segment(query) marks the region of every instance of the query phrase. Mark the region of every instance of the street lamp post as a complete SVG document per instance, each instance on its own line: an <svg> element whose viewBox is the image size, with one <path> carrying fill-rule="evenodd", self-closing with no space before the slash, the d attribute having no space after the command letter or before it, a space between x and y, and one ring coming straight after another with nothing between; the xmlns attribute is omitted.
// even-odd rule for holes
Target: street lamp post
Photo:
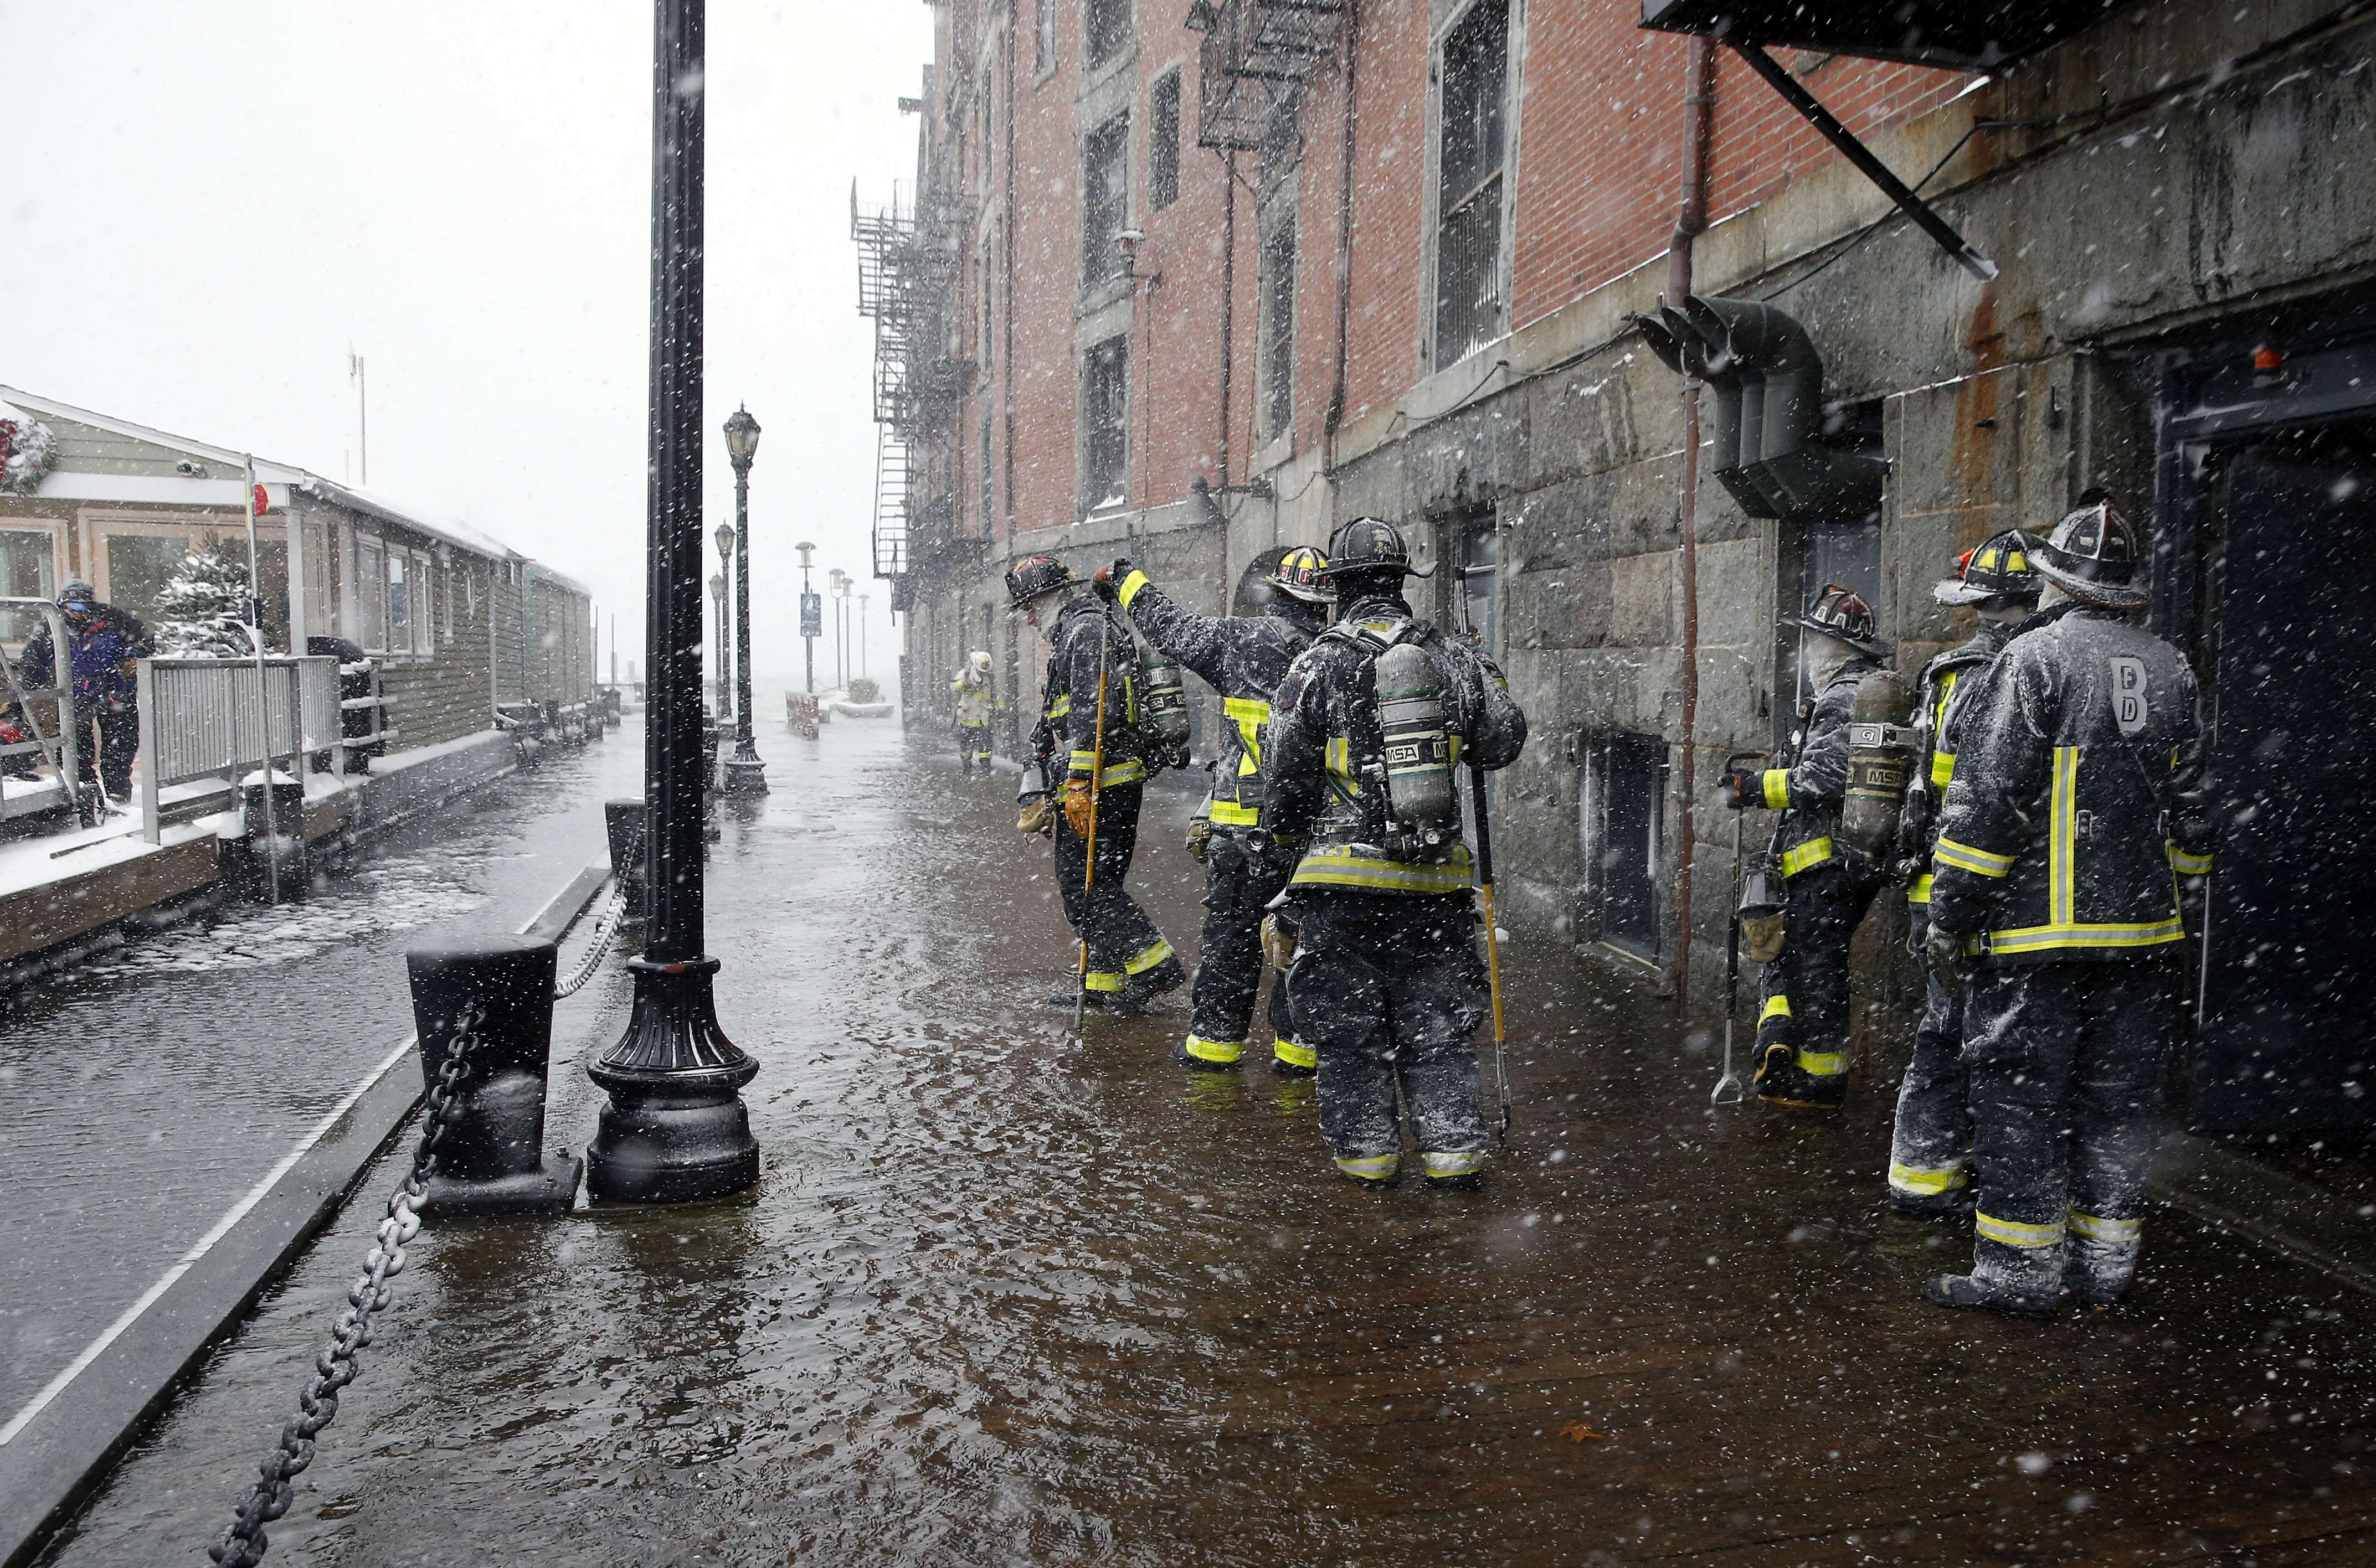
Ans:
<svg viewBox="0 0 2376 1568"><path fill-rule="evenodd" d="M845 666L843 628L846 607L846 592L847 575L839 569L832 569L829 579L829 591L835 601L837 686L847 691L847 678Z"/></svg>
<svg viewBox="0 0 2376 1568"><path fill-rule="evenodd" d="M713 641L719 677L719 701L721 710L726 701L725 674L727 667L727 609L726 601L727 583L723 572L712 572L708 579L713 608L715 631Z"/></svg>
<svg viewBox="0 0 2376 1568"><path fill-rule="evenodd" d="M802 542L794 546L801 557L802 578L802 593L801 609L802 632L804 644L804 666L805 690L810 696L814 694L814 640L820 631L821 614L811 587L812 557L815 548L812 542Z"/></svg>
<svg viewBox="0 0 2376 1568"><path fill-rule="evenodd" d="M734 715L733 667L730 658L731 645L725 609L721 605L719 620L717 713L721 723ZM735 572L735 549L738 532L732 524L720 523L712 536L719 558L721 574L731 581Z"/></svg>
<svg viewBox="0 0 2376 1568"><path fill-rule="evenodd" d="M716 1018L712 985L719 962L705 952L700 629L701 598L704 112L704 0L655 0L647 661L649 704L646 753L645 856L648 914L643 955L628 962L635 987L632 1015L622 1038L588 1072L609 1096L586 1157L588 1192L597 1200L661 1202L710 1197L748 1188L758 1181L759 1155L739 1090L757 1073L757 1064L725 1036Z"/></svg>
<svg viewBox="0 0 2376 1568"><path fill-rule="evenodd" d="M861 593L857 595L859 603L857 656L861 676L868 674L866 631L866 608L869 594Z"/></svg>
<svg viewBox="0 0 2376 1568"><path fill-rule="evenodd" d="M725 790L731 794L766 794L765 764L756 753L753 724L750 608L748 479L762 427L742 407L722 427L736 482L736 631L735 754L725 763Z"/></svg>

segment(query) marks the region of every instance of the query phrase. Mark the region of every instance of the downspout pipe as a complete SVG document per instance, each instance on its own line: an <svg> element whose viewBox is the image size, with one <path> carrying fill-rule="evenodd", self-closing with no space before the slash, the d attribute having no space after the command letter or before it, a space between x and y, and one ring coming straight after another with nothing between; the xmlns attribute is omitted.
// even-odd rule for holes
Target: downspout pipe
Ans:
<svg viewBox="0 0 2376 1568"><path fill-rule="evenodd" d="M1230 485L1231 407L1233 370L1233 301L1236 247L1235 220L1237 179L1234 149L1224 152L1224 210L1223 214L1217 463L1219 490L1226 495ZM1225 512L1217 505L1213 511L1218 525L1218 567L1216 614L1227 616L1230 601L1228 520Z"/></svg>
<svg viewBox="0 0 2376 1568"><path fill-rule="evenodd" d="M1681 858L1677 885L1674 998L1679 1011L1688 1011L1693 933L1692 910L1695 838L1694 806L1699 788L1696 768L1695 731L1698 700L1699 616L1696 548L1696 507L1700 434L1698 381L1686 375L1680 396L1683 440L1679 501L1681 637ZM1687 44L1684 77L1680 199L1668 257L1667 295L1669 305L1681 307L1692 294L1693 242L1705 230L1714 79L1714 43L1705 37L1693 37Z"/></svg>
<svg viewBox="0 0 2376 1568"><path fill-rule="evenodd" d="M1325 409L1324 437L1324 472L1332 477L1336 471L1337 438L1348 401L1350 279L1352 261L1352 227L1360 15L1360 0L1347 0L1345 23L1346 60L1340 167L1336 206L1336 242L1335 261L1335 337L1331 391Z"/></svg>

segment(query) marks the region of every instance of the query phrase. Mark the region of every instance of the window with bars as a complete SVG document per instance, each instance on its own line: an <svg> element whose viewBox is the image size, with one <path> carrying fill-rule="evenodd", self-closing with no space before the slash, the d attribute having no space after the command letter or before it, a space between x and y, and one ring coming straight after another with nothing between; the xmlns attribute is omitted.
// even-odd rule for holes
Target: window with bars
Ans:
<svg viewBox="0 0 2376 1568"><path fill-rule="evenodd" d="M1260 395L1261 432L1267 439L1288 432L1293 418L1294 388L1295 306L1298 257L1294 206L1288 201L1265 230L1262 242L1260 291L1261 331Z"/></svg>
<svg viewBox="0 0 2376 1568"><path fill-rule="evenodd" d="M1127 498L1129 338L1120 334L1093 346L1085 356L1081 403L1083 425L1083 496L1092 499L1084 513L1122 506Z"/></svg>
<svg viewBox="0 0 2376 1568"><path fill-rule="evenodd" d="M1663 819L1669 766L1667 743L1656 737L1587 730L1580 738L1579 838L1584 878L1583 896L1589 925L1601 941L1641 959L1657 962L1662 949L1658 888L1663 858Z"/></svg>
<svg viewBox="0 0 2376 1568"><path fill-rule="evenodd" d="M1438 65L1440 83L1439 184L1433 364L1439 370L1457 361L1507 330L1502 277L1509 41L1509 0L1477 0L1443 38Z"/></svg>
<svg viewBox="0 0 2376 1568"><path fill-rule="evenodd" d="M1489 654L1496 654L1498 627L1494 584L1501 560L1501 545L1495 518L1490 514L1463 524L1459 542L1460 582L1466 626L1475 636Z"/></svg>
<svg viewBox="0 0 2376 1568"><path fill-rule="evenodd" d="M1128 225L1128 115L1117 114L1090 131L1084 144L1082 286L1086 289L1109 280L1121 268L1115 239Z"/></svg>
<svg viewBox="0 0 2376 1568"><path fill-rule="evenodd" d="M1036 71L1044 73L1053 68L1057 57L1058 11L1057 0L1037 0L1035 6L1034 45Z"/></svg>
<svg viewBox="0 0 2376 1568"><path fill-rule="evenodd" d="M1133 0L1085 0L1084 10L1087 64L1093 68L1103 65L1120 55L1133 37Z"/></svg>
<svg viewBox="0 0 2376 1568"><path fill-rule="evenodd" d="M1148 203L1151 209L1158 211L1168 207L1178 198L1181 141L1182 76L1176 68L1158 78L1153 90L1149 131Z"/></svg>

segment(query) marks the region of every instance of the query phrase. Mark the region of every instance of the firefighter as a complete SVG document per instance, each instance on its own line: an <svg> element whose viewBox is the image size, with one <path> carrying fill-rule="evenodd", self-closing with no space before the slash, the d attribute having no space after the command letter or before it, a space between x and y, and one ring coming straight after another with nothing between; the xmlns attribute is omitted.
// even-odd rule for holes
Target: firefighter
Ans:
<svg viewBox="0 0 2376 1568"><path fill-rule="evenodd" d="M1342 525L1331 538L1321 580L1336 594L1337 621L1294 662L1277 690L1260 745L1265 794L1256 842L1293 849L1296 867L1277 903L1277 925L1293 942L1288 985L1300 1038L1316 1053L1320 1125L1340 1173L1365 1185L1384 1186L1398 1175L1402 1131L1396 1101L1399 1088L1424 1175L1432 1185L1473 1187L1482 1182L1486 1132L1472 1033L1488 1010L1489 992L1471 897L1473 872L1451 765L1502 769L1519 756L1527 724L1496 666L1480 652L1419 619L1403 595L1403 578L1416 573L1404 537L1392 525L1366 516Z"/></svg>
<svg viewBox="0 0 2376 1568"><path fill-rule="evenodd" d="M1112 597L1151 644L1202 678L1221 695L1228 724L1207 807L1192 827L1191 850L1206 866L1205 910L1192 1020L1178 1058L1190 1068L1234 1071L1241 1061L1265 965L1260 929L1265 905L1277 893L1291 868L1274 849L1259 855L1251 847L1263 797L1261 728L1270 716L1270 697L1289 666L1324 628L1329 594L1319 577L1326 563L1319 551L1307 547L1286 551L1266 578L1264 613L1223 618L1202 617L1175 603L1128 560L1117 560L1096 578L1099 593ZM1295 1034L1284 984L1272 984L1273 1070L1285 1075L1310 1074L1315 1068L1314 1052Z"/></svg>
<svg viewBox="0 0 2376 1568"><path fill-rule="evenodd" d="M1049 556L1029 556L1016 561L1005 575L1011 609L1045 635L1051 650L1043 682L1042 713L1033 734L1034 775L1027 773L1026 795L1061 796L1061 809L1051 814L1056 876L1067 921L1087 949L1081 978L1050 1000L1067 1009L1081 1005L1121 1013L1139 1013L1153 997L1185 984L1182 962L1126 888L1148 767L1138 725L1137 667L1128 631L1067 567ZM1087 877L1091 828L1095 830L1096 876ZM1104 725L1101 744L1098 727L1102 683Z"/></svg>
<svg viewBox="0 0 2376 1568"><path fill-rule="evenodd" d="M1931 884L1930 867L1938 808L1957 765L1954 727L1962 712L1959 701L2024 621L2036 613L2041 584L2028 560L2037 539L2021 530L2005 530L1962 555L1957 575L1934 584L1931 596L1941 605L1972 607L1979 620L1972 641L1934 656L1920 672L1916 714L1916 765L1899 826L1895 853L1908 879L1909 940L1919 953L1925 937ZM1968 1154L1971 1128L1963 1062L1963 1000L1961 993L1932 977L1900 1092L1888 1176L1891 1203L1898 1213L1916 1219L1941 1219L1968 1209Z"/></svg>
<svg viewBox="0 0 2376 1568"><path fill-rule="evenodd" d="M973 651L951 685L962 774L970 774L977 766L987 775L991 771L991 730L992 715L998 705L991 678L991 655L987 651Z"/></svg>
<svg viewBox="0 0 2376 1568"><path fill-rule="evenodd" d="M1926 961L1945 984L1965 985L1965 1058L1969 1071L1977 1193L1973 1271L1930 1279L1924 1293L1940 1305L2050 1316L2068 1297L2107 1306L2125 1291L2137 1259L2161 1071L2178 1030L2184 929L2180 880L2207 874L2211 858L2195 680L2180 653L2132 620L2150 599L2134 526L2094 491L2027 553L2045 584L2039 615L2014 637L1964 701L1954 725L1958 759L1937 828Z"/></svg>
<svg viewBox="0 0 2376 1568"><path fill-rule="evenodd" d="M1803 614L1784 620L1800 631L1801 702L1787 766L1761 771L1734 768L1718 785L1724 803L1737 809L1765 808L1784 813L1769 847L1785 887L1785 932L1782 954L1764 968L1757 1036L1756 1092L1766 1102L1801 1109L1835 1110L1846 1101L1848 1031L1848 952L1850 941L1886 878L1883 863L1850 847L1837 833L1847 778L1849 724L1861 681L1881 670L1890 650L1876 637L1873 612L1863 597L1838 584L1825 584Z"/></svg>

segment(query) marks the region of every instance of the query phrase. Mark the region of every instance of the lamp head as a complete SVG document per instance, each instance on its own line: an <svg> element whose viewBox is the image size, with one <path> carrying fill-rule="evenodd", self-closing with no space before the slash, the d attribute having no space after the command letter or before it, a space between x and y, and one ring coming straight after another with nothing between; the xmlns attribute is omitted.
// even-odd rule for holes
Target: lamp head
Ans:
<svg viewBox="0 0 2376 1568"><path fill-rule="evenodd" d="M713 598L722 601L726 592L726 580L721 572L713 572L708 579L708 584Z"/></svg>
<svg viewBox="0 0 2376 1568"><path fill-rule="evenodd" d="M723 428L731 462L738 473L747 472L754 459L761 428L745 407L738 407L737 411L726 419Z"/></svg>
<svg viewBox="0 0 2376 1568"><path fill-rule="evenodd" d="M731 557L735 543L736 532L731 523L721 523L713 533L717 549L722 559Z"/></svg>

